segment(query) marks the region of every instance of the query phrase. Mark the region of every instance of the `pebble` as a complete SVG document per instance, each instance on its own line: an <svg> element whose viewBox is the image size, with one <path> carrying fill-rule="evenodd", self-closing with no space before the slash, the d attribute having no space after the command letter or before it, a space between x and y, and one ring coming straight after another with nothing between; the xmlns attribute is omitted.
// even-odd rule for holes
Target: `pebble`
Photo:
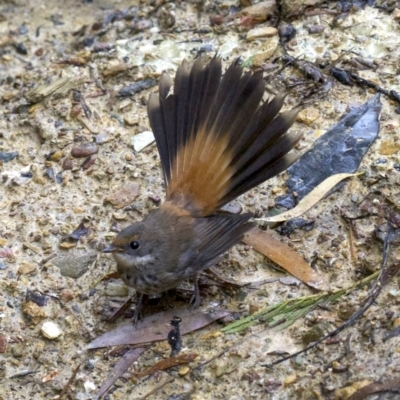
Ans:
<svg viewBox="0 0 400 400"><path fill-rule="evenodd" d="M0 354L5 353L7 346L8 340L7 342L7 337L5 335L1 334L0 335Z"/></svg>
<svg viewBox="0 0 400 400"><path fill-rule="evenodd" d="M400 150L400 142L396 141L392 140L394 139L390 139L388 140L383 140L381 143L379 150L379 154L384 155L392 155L396 153Z"/></svg>
<svg viewBox="0 0 400 400"><path fill-rule="evenodd" d="M190 370L191 369L187 366L184 366L180 368L178 372L179 376L185 376Z"/></svg>
<svg viewBox="0 0 400 400"><path fill-rule="evenodd" d="M62 165L62 169L65 171L72 170L70 169L74 168L74 161L67 157L66 159L65 157Z"/></svg>
<svg viewBox="0 0 400 400"><path fill-rule="evenodd" d="M31 322L36 325L37 324L44 318L46 317L45 311L42 308L32 301L27 301L22 304L22 312L29 317L30 317Z"/></svg>
<svg viewBox="0 0 400 400"><path fill-rule="evenodd" d="M393 328L397 328L400 327L400 318L396 318L393 322Z"/></svg>
<svg viewBox="0 0 400 400"><path fill-rule="evenodd" d="M95 140L97 144L102 144L107 142L110 141L111 138L110 137L107 133L100 133L95 136Z"/></svg>
<svg viewBox="0 0 400 400"><path fill-rule="evenodd" d="M83 170L87 170L95 163L96 159L96 157L95 156L91 156L87 158L86 158L82 164L81 165L81 166Z"/></svg>
<svg viewBox="0 0 400 400"><path fill-rule="evenodd" d="M122 282L123 281L117 280L119 281L112 281L108 282L108 283L105 290L105 294L110 297L124 297L129 295L129 287Z"/></svg>
<svg viewBox="0 0 400 400"><path fill-rule="evenodd" d="M97 256L96 252L89 252L73 249L64 254L57 257L52 260L52 264L59 268L61 275L77 279L88 271L90 264L94 262Z"/></svg>
<svg viewBox="0 0 400 400"><path fill-rule="evenodd" d="M295 374L290 374L292 375L288 375L284 380L284 386L288 386L291 385L297 381L297 375Z"/></svg>
<svg viewBox="0 0 400 400"><path fill-rule="evenodd" d="M142 151L143 149L155 141L154 135L153 132L149 131L144 131L134 136L132 140L132 144L135 151L138 152Z"/></svg>
<svg viewBox="0 0 400 400"><path fill-rule="evenodd" d="M257 68L262 66L266 61L267 60L271 58L277 49L279 40L277 36L270 39L263 44L263 51L255 53L252 58L252 62L253 66Z"/></svg>
<svg viewBox="0 0 400 400"><path fill-rule="evenodd" d="M17 157L18 157L19 153L17 151L13 152L4 152L0 151L0 161L2 161L6 163L12 160Z"/></svg>
<svg viewBox="0 0 400 400"><path fill-rule="evenodd" d="M97 389L97 387L94 382L88 380L84 382L84 385L85 391L87 394Z"/></svg>
<svg viewBox="0 0 400 400"><path fill-rule="evenodd" d="M279 31L275 28L270 26L260 26L253 29L249 30L246 36L247 41L251 41L255 40L259 38L267 37L271 37L277 35Z"/></svg>
<svg viewBox="0 0 400 400"><path fill-rule="evenodd" d="M125 124L129 126L134 126L139 124L139 117L136 115L132 115L134 116L125 116L124 119Z"/></svg>
<svg viewBox="0 0 400 400"><path fill-rule="evenodd" d="M98 152L98 148L95 144L90 142L86 142L79 145L71 149L71 155L76 158L85 157L87 157Z"/></svg>
<svg viewBox="0 0 400 400"><path fill-rule="evenodd" d="M25 261L23 261L19 267L17 272L21 275L27 275L35 271L36 270L36 266Z"/></svg>
<svg viewBox="0 0 400 400"><path fill-rule="evenodd" d="M74 299L74 295L72 291L71 290L66 288L67 289L63 289L60 294L60 299L64 302L68 302Z"/></svg>
<svg viewBox="0 0 400 400"><path fill-rule="evenodd" d="M392 13L392 18L393 16L394 20L399 21L400 19L400 10L399 8L395 8Z"/></svg>
<svg viewBox="0 0 400 400"><path fill-rule="evenodd" d="M55 151L50 157L50 158L52 161L56 161L60 160L62 156L62 152L59 150Z"/></svg>
<svg viewBox="0 0 400 400"><path fill-rule="evenodd" d="M41 332L43 336L51 340L53 340L59 338L63 333L63 332L59 326L56 323L50 321L43 323L43 324L41 328Z"/></svg>
<svg viewBox="0 0 400 400"><path fill-rule="evenodd" d="M128 183L119 189L114 191L108 196L105 199L105 203L111 203L115 208L120 209L132 203L139 194L140 185L137 183Z"/></svg>
<svg viewBox="0 0 400 400"><path fill-rule="evenodd" d="M319 118L319 111L315 108L311 107L300 111L297 117L297 121L303 123L307 125L310 125Z"/></svg>
<svg viewBox="0 0 400 400"><path fill-rule="evenodd" d="M14 91L8 91L10 92L5 92L2 97L2 98L4 101L8 101L14 98L19 93Z"/></svg>

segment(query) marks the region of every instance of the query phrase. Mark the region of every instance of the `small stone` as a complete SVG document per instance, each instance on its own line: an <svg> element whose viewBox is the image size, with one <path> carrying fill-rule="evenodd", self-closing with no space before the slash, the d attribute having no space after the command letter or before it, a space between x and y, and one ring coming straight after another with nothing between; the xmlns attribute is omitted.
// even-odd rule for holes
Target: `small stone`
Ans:
<svg viewBox="0 0 400 400"><path fill-rule="evenodd" d="M16 272L21 275L26 275L30 274L36 270L36 266L25 261L23 261Z"/></svg>
<svg viewBox="0 0 400 400"><path fill-rule="evenodd" d="M108 283L105 290L105 294L110 297L124 297L129 295L129 287L119 280L109 282Z"/></svg>
<svg viewBox="0 0 400 400"><path fill-rule="evenodd" d="M224 334L220 331L213 331L208 333L207 333L202 336L201 335L201 340L213 340L223 335Z"/></svg>
<svg viewBox="0 0 400 400"><path fill-rule="evenodd" d="M398 328L400 325L400 318L396 318L393 322L393 328Z"/></svg>
<svg viewBox="0 0 400 400"><path fill-rule="evenodd" d="M72 291L71 290L66 288L67 289L63 289L60 294L60 299L64 302L68 302L74 299L74 295Z"/></svg>
<svg viewBox="0 0 400 400"><path fill-rule="evenodd" d="M85 391L87 394L97 389L97 387L94 382L88 380L84 382L84 385Z"/></svg>
<svg viewBox="0 0 400 400"><path fill-rule="evenodd" d="M0 246L5 247L7 245L8 241L7 239L0 237Z"/></svg>
<svg viewBox="0 0 400 400"><path fill-rule="evenodd" d="M33 324L38 324L42 319L46 317L46 315L43 309L35 303L32 301L27 301L29 302L24 302L22 305L22 312L28 316Z"/></svg>
<svg viewBox="0 0 400 400"><path fill-rule="evenodd" d="M257 68L262 66L267 60L273 56L278 47L278 43L279 41L277 36L274 37L264 42L263 47L262 46L263 51L254 54L252 58L252 65Z"/></svg>
<svg viewBox="0 0 400 400"><path fill-rule="evenodd" d="M145 131L138 134L133 137L132 142L133 147L136 152L139 152L149 145L155 141L154 135L153 132L149 131Z"/></svg>
<svg viewBox="0 0 400 400"><path fill-rule="evenodd" d="M12 99L16 96L18 92L8 91L10 92L6 92L2 95L2 99L5 101L8 101Z"/></svg>
<svg viewBox="0 0 400 400"><path fill-rule="evenodd" d="M89 269L89 265L94 262L97 256L97 252L87 252L75 249L74 249L67 252L67 254L59 256L52 260L52 264L59 268L62 275L76 279L83 275Z"/></svg>
<svg viewBox="0 0 400 400"><path fill-rule="evenodd" d="M400 10L399 8L395 8L392 13L392 15L393 19L397 21L400 20Z"/></svg>
<svg viewBox="0 0 400 400"><path fill-rule="evenodd" d="M130 161L132 160L132 154L128 153L125 155L125 160L129 162Z"/></svg>
<svg viewBox="0 0 400 400"><path fill-rule="evenodd" d="M134 126L139 124L139 119L138 115L126 115L128 116L124 116L124 121L126 125L130 126Z"/></svg>
<svg viewBox="0 0 400 400"><path fill-rule="evenodd" d="M269 26L260 26L255 28L248 31L246 38L248 41L252 41L257 39L260 38L266 37L270 37L274 36L278 34L278 30L276 28Z"/></svg>
<svg viewBox="0 0 400 400"><path fill-rule="evenodd" d="M90 142L86 142L79 145L71 149L71 155L76 158L85 157L87 157L98 152L98 148L95 144Z"/></svg>
<svg viewBox="0 0 400 400"><path fill-rule="evenodd" d="M50 321L43 323L43 324L41 328L41 332L43 336L51 340L53 340L59 338L63 333L63 332L59 326L56 323Z"/></svg>
<svg viewBox="0 0 400 400"><path fill-rule="evenodd" d="M297 119L298 122L301 122L307 125L311 125L314 121L318 119L319 115L319 111L315 108L308 108L299 112Z"/></svg>
<svg viewBox="0 0 400 400"><path fill-rule="evenodd" d="M2 161L6 163L12 160L17 157L18 157L19 153L17 151L13 152L4 152L0 151L0 161Z"/></svg>
<svg viewBox="0 0 400 400"><path fill-rule="evenodd" d="M139 194L140 185L137 183L127 183L126 185L119 189L113 192L105 198L105 203L111 203L115 208L120 209L132 203Z"/></svg>
<svg viewBox="0 0 400 400"><path fill-rule="evenodd" d="M379 149L379 153L382 155L392 155L396 153L400 150L400 141L396 141L389 139L391 140L384 140L382 141Z"/></svg>
<svg viewBox="0 0 400 400"><path fill-rule="evenodd" d="M297 381L297 374L290 374L292 375L288 375L284 380L284 385L285 387L291 385Z"/></svg>
<svg viewBox="0 0 400 400"><path fill-rule="evenodd" d="M184 366L180 368L178 372L179 376L185 376L190 370L191 369L187 366Z"/></svg>
<svg viewBox="0 0 400 400"><path fill-rule="evenodd" d="M7 342L7 337L5 335L1 334L0 335L0 354L5 353L7 346L8 340Z"/></svg>
<svg viewBox="0 0 400 400"><path fill-rule="evenodd" d="M110 141L111 138L110 137L107 133L100 133L95 136L95 140L97 144L102 144L107 142Z"/></svg>
<svg viewBox="0 0 400 400"><path fill-rule="evenodd" d="M160 196L151 194L148 196L150 200L151 200L156 204L160 203L161 199Z"/></svg>
<svg viewBox="0 0 400 400"><path fill-rule="evenodd" d="M75 247L76 247L76 243L74 242L63 242L59 244L59 247L65 249L69 249Z"/></svg>
<svg viewBox="0 0 400 400"><path fill-rule="evenodd" d="M126 213L113 213L113 218L118 221L121 220L126 220L127 218L127 217Z"/></svg>
<svg viewBox="0 0 400 400"><path fill-rule="evenodd" d="M60 160L62 156L62 152L59 150L56 151L52 154L50 158L52 161L56 161Z"/></svg>

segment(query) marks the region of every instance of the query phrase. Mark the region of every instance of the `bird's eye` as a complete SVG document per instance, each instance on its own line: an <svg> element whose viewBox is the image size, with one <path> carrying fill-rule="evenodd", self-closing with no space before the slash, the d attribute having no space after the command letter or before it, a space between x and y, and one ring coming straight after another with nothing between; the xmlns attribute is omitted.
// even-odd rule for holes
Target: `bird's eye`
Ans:
<svg viewBox="0 0 400 400"><path fill-rule="evenodd" d="M139 248L139 243L137 241L134 241L130 242L130 248L134 250L135 250Z"/></svg>

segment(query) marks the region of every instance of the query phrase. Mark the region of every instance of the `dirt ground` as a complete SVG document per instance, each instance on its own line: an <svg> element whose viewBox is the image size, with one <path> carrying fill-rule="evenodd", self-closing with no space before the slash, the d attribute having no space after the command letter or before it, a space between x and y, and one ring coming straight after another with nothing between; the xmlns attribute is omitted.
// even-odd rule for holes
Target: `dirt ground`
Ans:
<svg viewBox="0 0 400 400"><path fill-rule="evenodd" d="M93 399L125 349L105 348L89 351L84 349L92 339L129 321L121 318L112 324L105 319L133 293L117 278L102 279L115 270L113 258L100 252L121 227L139 219L163 200L164 192L157 150L154 143L140 150L137 138L152 142L146 110L148 96L163 70L173 75L181 61L204 53L208 58L220 53L226 66L239 56L253 69L263 68L270 92L289 91L285 107L290 108L306 99L302 95L318 85L290 66L280 71L282 50L276 31L264 29L277 24L276 10L271 17L240 12L251 3L246 1L182 1L168 2L48 0L2 0L0 6L0 154L4 153L0 162L0 400L44 399ZM105 399L346 399L358 388L372 382L400 379L400 335L388 339L387 334L400 326L400 281L396 275L383 289L377 300L354 325L303 355L269 369L261 365L302 349L306 344L343 324L368 295L369 285L354 291L328 308L316 308L284 331L259 325L239 334L221 334L221 323L215 323L183 337L183 351L199 354L192 363L138 379L134 373L169 355L170 349L166 341L153 343L113 387ZM388 205L399 218L400 170L400 104L383 95L379 135L359 167L366 175L347 182L339 191L320 202L302 217L315 221L312 230L296 230L289 236L273 235L298 252L333 289L346 288L380 268L384 251L375 229L385 222L383 206ZM400 92L400 8L354 7L339 16L336 1L285 18L298 32L286 45L291 56L316 63L317 57L330 63L338 60L360 76L384 88ZM279 279L286 276L261 254L241 244L232 249L217 268L219 274L241 283L268 280L263 286L236 288L205 280L201 309L224 308L241 318L268 305L317 292L299 281ZM302 152L350 110L374 96L375 90L342 84L327 74L329 89L309 102L293 129L305 132L298 149ZM285 193L285 173L237 199L242 208L261 216L274 207L274 198ZM157 305L146 305L145 315L169 309L185 307L191 291L184 290L164 296ZM389 246L387 265L400 263L399 237ZM375 214L349 223L340 214L352 215ZM372 395L371 399L400 397L398 393ZM136 82L129 96L122 96L120 90ZM371 63L363 69L356 56ZM359 209L363 198L368 207Z"/></svg>

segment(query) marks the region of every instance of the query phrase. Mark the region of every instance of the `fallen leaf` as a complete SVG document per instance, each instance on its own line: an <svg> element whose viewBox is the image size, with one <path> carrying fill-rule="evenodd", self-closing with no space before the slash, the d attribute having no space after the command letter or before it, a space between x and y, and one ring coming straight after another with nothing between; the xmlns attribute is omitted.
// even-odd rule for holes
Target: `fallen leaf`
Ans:
<svg viewBox="0 0 400 400"><path fill-rule="evenodd" d="M288 178L285 183L288 189L287 194L276 198L275 203L289 209L294 208L298 201L302 199L323 181L336 174L349 173L355 173L367 151L378 136L380 128L379 116L381 109L380 94L376 94L362 105L353 109L337 123L315 141L312 147L307 151L286 171ZM344 184L340 183L333 190L337 190Z"/></svg>
<svg viewBox="0 0 400 400"><path fill-rule="evenodd" d="M267 232L263 231L258 228L254 228L246 233L244 237L243 242L253 247L257 251L258 251L283 268L291 274L303 282L312 287L319 290L327 291L329 290L329 286L323 277L319 276L303 258L299 254L288 247L288 246L272 237L272 235Z"/></svg>
<svg viewBox="0 0 400 400"><path fill-rule="evenodd" d="M343 173L341 174L337 174L330 177L325 180L300 201L296 207L288 211L272 217L260 218L256 219L256 221L271 222L281 222L293 219L299 217L310 209L322 199L333 188L341 181L350 177L357 176L361 174L353 174Z"/></svg>
<svg viewBox="0 0 400 400"><path fill-rule="evenodd" d="M108 332L97 338L88 345L85 349L92 349L117 345L136 344L148 343L167 339L168 334L171 329L170 322L172 318L176 316L182 319L180 327L181 336L182 335L201 328L213 322L230 314L229 311L222 310L210 312L204 312L198 309L195 313L194 311L186 308L181 309L173 309L166 312L155 314L144 319L138 322L137 327L131 323L119 327L114 330Z"/></svg>
<svg viewBox="0 0 400 400"><path fill-rule="evenodd" d="M194 361L198 356L196 353L191 353L187 354L182 354L175 357L170 357L161 360L155 364L151 367L143 371L137 373L134 375L138 378L141 378L159 371L165 370L169 368Z"/></svg>
<svg viewBox="0 0 400 400"><path fill-rule="evenodd" d="M133 362L137 360L145 350L145 348L137 348L131 350L124 354L114 367L106 380L101 387L94 400L99 400L111 387L127 370L133 363Z"/></svg>
<svg viewBox="0 0 400 400"><path fill-rule="evenodd" d="M374 382L362 387L349 397L348 400L364 400L372 394L388 392L391 393L400 393L400 378L398 377L382 382Z"/></svg>

